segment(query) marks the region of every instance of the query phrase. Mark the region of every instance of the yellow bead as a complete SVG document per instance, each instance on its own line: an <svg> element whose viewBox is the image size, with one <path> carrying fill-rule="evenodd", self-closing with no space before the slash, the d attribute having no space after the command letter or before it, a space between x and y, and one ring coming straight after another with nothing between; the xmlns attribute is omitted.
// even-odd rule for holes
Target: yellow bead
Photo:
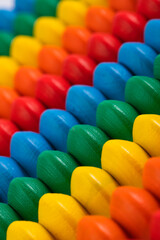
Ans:
<svg viewBox="0 0 160 240"><path fill-rule="evenodd" d="M61 194L46 194L40 199L39 206L39 223L45 227L56 239L61 240L72 240L76 239L76 231L77 225L80 219L87 214L86 212L75 199L70 196Z"/></svg>
<svg viewBox="0 0 160 240"><path fill-rule="evenodd" d="M14 82L13 80L16 72L17 72L19 66L18 65L16 61L14 61L14 59L10 57L6 57L2 56L1 58L0 56L0 86L5 86L13 88Z"/></svg>
<svg viewBox="0 0 160 240"><path fill-rule="evenodd" d="M65 25L57 18L51 17L39 17L35 23L34 28L34 36L40 41L44 44L52 44L60 46L61 44L61 37L65 29Z"/></svg>
<svg viewBox="0 0 160 240"><path fill-rule="evenodd" d="M61 1L59 2L57 10L57 14L58 18L66 24L69 25L73 25L84 26L85 24L85 18L87 11L87 6L83 3L81 1L67 0L65 1Z"/></svg>
<svg viewBox="0 0 160 240"><path fill-rule="evenodd" d="M102 168L112 175L117 181L120 185L126 185L138 187L142 187L142 174L144 165L149 158L149 156L140 146L135 143L129 141L119 140L109 140L109 141L105 143L103 147L101 160L102 162Z"/></svg>
<svg viewBox="0 0 160 240"><path fill-rule="evenodd" d="M110 198L113 192L118 185L117 183L108 173L101 169L93 167L79 167L74 170L74 171L72 175L71 182L71 194L77 201L81 203L84 208L91 214L96 215L103 215L109 217L110 215L109 210Z"/></svg>
<svg viewBox="0 0 160 240"><path fill-rule="evenodd" d="M153 157L160 156L160 116L158 115L152 115L145 114L147 115L141 115L137 117L134 123L133 130L133 138L134 142L135 142L141 146Z"/></svg>
<svg viewBox="0 0 160 240"><path fill-rule="evenodd" d="M54 238L39 224L34 222L18 221L14 221L9 227L7 233L7 240L54 240Z"/></svg>
<svg viewBox="0 0 160 240"><path fill-rule="evenodd" d="M81 1L89 5L102 6L106 6L107 7L109 5L107 0L83 0Z"/></svg>
<svg viewBox="0 0 160 240"><path fill-rule="evenodd" d="M11 56L17 61L21 64L23 65L27 65L35 67L37 67L38 64L37 63L38 54L42 46L40 42L34 38L33 37L25 36L16 36L12 42L10 52L10 56Z"/></svg>

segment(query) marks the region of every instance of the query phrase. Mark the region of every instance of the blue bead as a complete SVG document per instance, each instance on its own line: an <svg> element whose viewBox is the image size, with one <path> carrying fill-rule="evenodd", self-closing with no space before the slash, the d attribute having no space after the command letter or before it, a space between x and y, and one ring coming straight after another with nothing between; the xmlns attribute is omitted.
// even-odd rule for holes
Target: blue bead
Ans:
<svg viewBox="0 0 160 240"><path fill-rule="evenodd" d="M25 1L21 0L15 0L15 10L18 12L23 12L34 13L35 11L35 1L37 0L23 0Z"/></svg>
<svg viewBox="0 0 160 240"><path fill-rule="evenodd" d="M0 30L11 32L13 32L13 26L14 20L16 15L14 11L4 10L0 10Z"/></svg>
<svg viewBox="0 0 160 240"><path fill-rule="evenodd" d="M77 85L70 88L68 93L66 103L66 107L67 111L74 115L80 122L80 123L94 125L95 127L96 123L96 111L99 104L100 103L106 99L101 93L100 91L93 87L80 85Z"/></svg>
<svg viewBox="0 0 160 240"><path fill-rule="evenodd" d="M147 45L142 43L126 43L121 46L119 53L118 61L130 70L133 74L143 76L153 77L153 67L154 61L157 55L157 53L151 48Z"/></svg>
<svg viewBox="0 0 160 240"><path fill-rule="evenodd" d="M17 177L23 177L27 176L24 170L20 167L16 161L11 158L5 157L1 157L0 155L0 177L1 175L0 184L0 200L3 202L7 203L7 196L9 185L12 180Z"/></svg>
<svg viewBox="0 0 160 240"><path fill-rule="evenodd" d="M160 53L160 20L151 20L151 22L150 20L146 26L145 33L145 43L147 44L159 53Z"/></svg>
<svg viewBox="0 0 160 240"><path fill-rule="evenodd" d="M67 152L67 139L69 131L73 126L79 124L79 123L76 118L72 116L69 112L62 110L46 110L42 115L40 121L40 132L55 148L56 149L62 151Z"/></svg>
<svg viewBox="0 0 160 240"><path fill-rule="evenodd" d="M11 140L11 157L17 161L24 169L28 174L28 175L32 177L36 177L36 173L37 159L40 153L46 150L51 150L52 148L49 144L40 134L32 132L18 132L14 134Z"/></svg>
<svg viewBox="0 0 160 240"><path fill-rule="evenodd" d="M103 93L105 97L110 99L124 101L125 85L129 78L133 76L132 75L125 67L118 63L100 63L95 70L94 75L94 87L96 88Z"/></svg>

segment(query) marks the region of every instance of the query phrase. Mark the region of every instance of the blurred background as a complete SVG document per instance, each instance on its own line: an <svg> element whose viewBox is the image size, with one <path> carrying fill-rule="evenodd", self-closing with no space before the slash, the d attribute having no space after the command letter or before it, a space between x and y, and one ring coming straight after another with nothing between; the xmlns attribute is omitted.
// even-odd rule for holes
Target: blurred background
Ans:
<svg viewBox="0 0 160 240"><path fill-rule="evenodd" d="M0 0L0 9L5 9L12 10L14 7L14 0Z"/></svg>

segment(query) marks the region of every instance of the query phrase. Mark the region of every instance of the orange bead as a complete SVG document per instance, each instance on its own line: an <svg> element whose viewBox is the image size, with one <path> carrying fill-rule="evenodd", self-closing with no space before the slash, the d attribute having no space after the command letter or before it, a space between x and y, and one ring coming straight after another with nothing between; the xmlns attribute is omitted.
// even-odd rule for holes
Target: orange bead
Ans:
<svg viewBox="0 0 160 240"><path fill-rule="evenodd" d="M136 10L137 0L109 0L109 4L111 8L117 11L124 10L134 11Z"/></svg>
<svg viewBox="0 0 160 240"><path fill-rule="evenodd" d="M78 225L77 232L77 240L120 240L126 240L126 236L122 229L112 220L102 216L85 216L80 221Z"/></svg>
<svg viewBox="0 0 160 240"><path fill-rule="evenodd" d="M92 31L97 32L111 32L112 27L112 23L114 16L115 15L113 11L107 8L101 7L90 7L87 13L86 18L86 27Z"/></svg>
<svg viewBox="0 0 160 240"><path fill-rule="evenodd" d="M81 27L77 27L71 26L73 27L67 27L62 37L62 45L68 52L73 53L82 54L86 54L87 50L87 44L89 39L91 35L90 31L89 31L85 28Z"/></svg>
<svg viewBox="0 0 160 240"><path fill-rule="evenodd" d="M9 119L11 114L11 108L12 104L14 101L18 96L18 94L12 89L5 87L0 87L0 117L3 118Z"/></svg>
<svg viewBox="0 0 160 240"><path fill-rule="evenodd" d="M144 188L150 192L160 200L160 157L156 157L154 158L150 158L146 164L145 165L143 172L143 182Z"/></svg>
<svg viewBox="0 0 160 240"><path fill-rule="evenodd" d="M22 95L27 96L34 97L35 95L35 91L37 82L41 76L42 74L38 69L31 67L20 67L16 73L15 75L14 82L14 87L17 92Z"/></svg>
<svg viewBox="0 0 160 240"><path fill-rule="evenodd" d="M142 239L148 239L149 233L149 226L152 214L159 208L159 204L151 194L145 190L139 188L131 187L118 187L114 192L111 199L111 203L110 207L111 215L112 219L114 220L121 226L129 233L131 237Z"/></svg>
<svg viewBox="0 0 160 240"><path fill-rule="evenodd" d="M62 69L63 63L67 56L68 55L66 51L59 47L49 46L43 46L39 53L38 60L39 68L46 73L52 74L61 75L62 71Z"/></svg>

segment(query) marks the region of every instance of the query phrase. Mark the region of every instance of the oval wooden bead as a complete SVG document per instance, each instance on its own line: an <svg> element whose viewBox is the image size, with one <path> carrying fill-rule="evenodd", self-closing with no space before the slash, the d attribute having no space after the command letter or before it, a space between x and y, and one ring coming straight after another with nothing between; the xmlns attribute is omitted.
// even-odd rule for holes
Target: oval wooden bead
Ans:
<svg viewBox="0 0 160 240"><path fill-rule="evenodd" d="M157 53L147 45L142 43L124 43L120 49L119 54L118 61L126 67L132 72L135 74L133 75L139 75L144 76L153 77L153 64L155 59L157 55ZM142 63L143 61L143 65Z"/></svg>
<svg viewBox="0 0 160 240"><path fill-rule="evenodd" d="M79 86L74 86L70 88L67 96L66 103L66 110L75 116L80 122L81 123L93 125L95 126L96 124L96 111L98 106L101 102L105 100L105 98L96 88L88 86L78 85Z"/></svg>
<svg viewBox="0 0 160 240"><path fill-rule="evenodd" d="M0 117L3 118L10 119L11 116L12 106L14 102L19 96L17 93L17 92L10 88L6 87L0 87Z"/></svg>
<svg viewBox="0 0 160 240"><path fill-rule="evenodd" d="M150 239L152 240L156 240L160 238L160 210L159 210L155 212L152 217L150 227Z"/></svg>
<svg viewBox="0 0 160 240"><path fill-rule="evenodd" d="M69 133L68 138L67 144L68 152L78 160L82 165L89 166L101 167L101 154L102 148L105 142L109 139L99 128L88 125L77 125L73 127L72 128ZM77 135L78 137L78 142L77 139Z"/></svg>
<svg viewBox="0 0 160 240"><path fill-rule="evenodd" d="M81 0L90 6L91 5L92 6L93 5L104 6L108 6L108 0Z"/></svg>
<svg viewBox="0 0 160 240"><path fill-rule="evenodd" d="M128 104L127 103L114 100L108 100L101 103L100 103L97 109L96 118L96 125L109 136L114 139L120 139L132 141L132 132L133 124L135 119L138 115L138 113L133 107Z"/></svg>
<svg viewBox="0 0 160 240"><path fill-rule="evenodd" d="M23 4L21 0L15 0L15 8L16 12L25 12L34 13L35 5L35 0L26 0Z"/></svg>
<svg viewBox="0 0 160 240"><path fill-rule="evenodd" d="M117 61L117 57L119 48L120 48L121 44L118 39L116 39L113 35L105 33L94 33L90 38L88 44L88 56L96 62L98 63L103 62L113 62Z"/></svg>
<svg viewBox="0 0 160 240"><path fill-rule="evenodd" d="M57 239L63 240L67 239L71 239L75 240L76 238L76 228L79 221L79 220L87 214L86 212L76 200L70 196L66 195L58 194L46 194L40 199L39 206L39 223L43 226Z"/></svg>
<svg viewBox="0 0 160 240"><path fill-rule="evenodd" d="M87 54L87 47L88 41L91 35L90 31L83 27L82 27L71 26L66 28L62 36L62 45L65 50L71 53L82 54Z"/></svg>
<svg viewBox="0 0 160 240"><path fill-rule="evenodd" d="M124 66L118 63L100 63L96 68L94 72L94 76L93 78L94 83L93 83L95 88L96 88L104 94L107 98L111 99L124 101L125 96L124 98L125 87L126 83L128 80L132 75Z"/></svg>
<svg viewBox="0 0 160 240"><path fill-rule="evenodd" d="M15 178L11 183L9 187L8 194L8 204L23 218L21 219L37 222L38 220L38 207L39 201L42 196L47 193L49 193L49 189L39 180L34 178L28 178L22 177L24 178Z"/></svg>
<svg viewBox="0 0 160 240"><path fill-rule="evenodd" d="M123 231L114 221L103 216L84 216L80 221L77 228L77 240L89 240L87 239L94 240L115 240L117 239L126 240L127 238L124 232Z"/></svg>
<svg viewBox="0 0 160 240"><path fill-rule="evenodd" d="M136 9L137 0L109 0L109 3L110 7L117 11L125 10L130 11L135 11Z"/></svg>
<svg viewBox="0 0 160 240"><path fill-rule="evenodd" d="M111 199L111 206L110 204L111 215L112 219L122 226L130 235L131 238L142 239L146 239L150 236L148 236L149 232L149 226L152 214L157 210L159 209L159 205L157 201L146 191L145 190L133 187L118 187L114 192Z"/></svg>
<svg viewBox="0 0 160 240"><path fill-rule="evenodd" d="M24 240L54 240L54 239L45 228L44 228L39 224L34 222L24 221L14 221L9 227L7 231L7 240L12 240L14 239L19 240L23 239Z"/></svg>
<svg viewBox="0 0 160 240"><path fill-rule="evenodd" d="M1 31L0 34L0 56L9 56L10 46L12 41L14 37L11 33Z"/></svg>
<svg viewBox="0 0 160 240"><path fill-rule="evenodd" d="M62 74L65 79L69 81L69 82L74 85L77 84L93 85L92 80L93 72L96 66L96 65L89 57L81 55L69 55L64 62L63 68L63 72Z"/></svg>
<svg viewBox="0 0 160 240"><path fill-rule="evenodd" d="M42 113L45 109L43 105L37 100L33 98L29 97L19 97L14 101L12 105L11 116L11 120L22 130L39 132L39 123L40 117Z"/></svg>
<svg viewBox="0 0 160 240"><path fill-rule="evenodd" d="M150 158L147 162L144 167L143 174L143 185L146 190L153 194L153 196L154 196L160 200L160 193L159 189L160 177L160 159L159 157L155 158L157 157L153 158Z"/></svg>
<svg viewBox="0 0 160 240"><path fill-rule="evenodd" d="M26 96L35 97L36 87L38 81L42 75L42 72L36 68L24 66L21 66L17 71L14 77L14 88L17 92L23 96Z"/></svg>
<svg viewBox="0 0 160 240"><path fill-rule="evenodd" d="M137 76L130 78L126 85L125 94L125 100L141 113L144 114L160 114L160 104L159 106L160 98L160 82L157 80L152 78L144 77L140 77Z"/></svg>
<svg viewBox="0 0 160 240"><path fill-rule="evenodd" d="M115 14L111 9L103 7L97 6L93 6L89 8L86 14L85 23L86 21L86 26L90 31L97 32L108 32L110 33L112 29L112 22Z"/></svg>
<svg viewBox="0 0 160 240"><path fill-rule="evenodd" d="M65 102L67 93L70 87L70 84L63 78L59 76L53 75L43 75L39 80L37 83L36 90L36 98L43 104L48 108L54 108L65 109Z"/></svg>
<svg viewBox="0 0 160 240"><path fill-rule="evenodd" d="M138 1L137 10L138 12L143 15L147 18L149 19L158 18L160 17L160 4L159 0L150 0L146 1L144 0L140 0Z"/></svg>
<svg viewBox="0 0 160 240"><path fill-rule="evenodd" d="M159 157L160 155L160 150L159 146L160 142L160 116L158 115L150 115L144 114L146 115L141 115L137 117L134 123L133 130L133 141L140 145L141 146L153 157Z"/></svg>
<svg viewBox="0 0 160 240"><path fill-rule="evenodd" d="M20 220L20 216L18 216L18 215L8 204L0 203L0 230L1 228L0 235L0 239L2 240L6 240L6 236L7 230L9 226L12 222Z"/></svg>
<svg viewBox="0 0 160 240"><path fill-rule="evenodd" d="M13 23L13 31L15 35L23 35L32 36L33 34L34 25L36 21L36 16L35 16L32 14L23 12L21 13L17 13Z"/></svg>
<svg viewBox="0 0 160 240"><path fill-rule="evenodd" d="M146 23L146 19L144 17L137 13L133 12L122 11L118 13L117 13L114 18L113 23L112 33L119 39L124 42L143 42L143 36L144 28Z"/></svg>
<svg viewBox="0 0 160 240"><path fill-rule="evenodd" d="M3 156L10 156L10 143L12 136L15 132L19 131L19 129L10 121L6 119L0 119L0 155Z"/></svg>
<svg viewBox="0 0 160 240"><path fill-rule="evenodd" d="M160 80L160 72L159 68L160 64L160 55L158 55L155 60L154 65L154 77L159 80Z"/></svg>
<svg viewBox="0 0 160 240"><path fill-rule="evenodd" d="M36 0L35 3L35 13L39 16L56 16L57 4L58 6L59 0L45 0L45 2L42 0Z"/></svg>
<svg viewBox="0 0 160 240"><path fill-rule="evenodd" d="M79 123L76 118L69 113L69 112L62 110L56 110L52 109L54 110L48 110L43 113L40 120L40 132L55 148L55 149L67 152L67 139L69 131L73 126L79 124Z"/></svg>
<svg viewBox="0 0 160 240"><path fill-rule="evenodd" d="M98 168L88 167L77 167L73 172L71 180L71 194L90 214L95 215L101 215L109 217L110 215L109 207L110 203L110 198L113 192L118 185L116 181L106 172L103 170Z"/></svg>
<svg viewBox="0 0 160 240"><path fill-rule="evenodd" d="M160 28L160 20L155 20L157 19L153 20L152 20L147 23L146 26L144 34L144 36L145 40L144 38L146 44L153 48L153 49L159 53L160 51L160 44L158 40L160 36L160 32L159 34Z"/></svg>
<svg viewBox="0 0 160 240"><path fill-rule="evenodd" d="M104 144L102 151L101 161L102 167L103 169L113 176L120 185L125 185L138 187L142 187L142 174L144 166L146 162L149 158L149 156L137 143L121 140L110 140Z"/></svg>
<svg viewBox="0 0 160 240"><path fill-rule="evenodd" d="M15 11L7 10L1 8L0 11L0 28L2 31L13 32L13 22L16 16L16 15Z"/></svg>
<svg viewBox="0 0 160 240"><path fill-rule="evenodd" d="M14 134L11 141L11 157L17 161L25 170L29 175L29 176L36 177L36 172L37 160L40 153L46 150L50 150L52 149L50 145L48 143L40 134L32 132L18 132Z"/></svg>
<svg viewBox="0 0 160 240"><path fill-rule="evenodd" d="M7 203L7 196L8 190L11 180L17 177L22 177L26 176L26 174L22 168L20 167L18 163L11 158L4 157L0 157L0 173L1 177L0 186L0 200Z"/></svg>
<svg viewBox="0 0 160 240"><path fill-rule="evenodd" d="M62 152L56 151L44 151L39 155L37 165L37 177L48 186L51 191L57 193L61 193L70 195L70 186L71 176L74 169L78 167L78 164L71 155Z"/></svg>
<svg viewBox="0 0 160 240"><path fill-rule="evenodd" d="M67 52L63 49L59 47L55 46L45 45L40 50L38 56L38 65L41 70L46 73L58 75L61 75L62 73L63 63L67 56Z"/></svg>

